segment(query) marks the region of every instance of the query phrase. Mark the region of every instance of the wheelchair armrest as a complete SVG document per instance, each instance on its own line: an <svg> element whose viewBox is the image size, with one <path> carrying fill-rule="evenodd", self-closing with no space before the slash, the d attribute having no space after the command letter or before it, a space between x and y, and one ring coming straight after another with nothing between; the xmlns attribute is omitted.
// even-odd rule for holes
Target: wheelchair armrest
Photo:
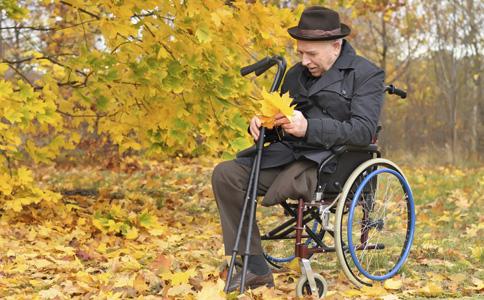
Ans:
<svg viewBox="0 0 484 300"><path fill-rule="evenodd" d="M347 151L347 147L349 146L346 145L336 145L331 148L332 153L336 155L338 155Z"/></svg>
<svg viewBox="0 0 484 300"><path fill-rule="evenodd" d="M374 153L378 152L378 146L375 144L371 144L366 146L346 145L338 145L331 147L331 151L337 156L345 152L367 152Z"/></svg>
<svg viewBox="0 0 484 300"><path fill-rule="evenodd" d="M318 168L318 183L319 181L319 175L323 170L324 167L330 162L334 159L347 152L372 153L379 153L377 144L370 144L366 146L346 145L338 145L334 146L330 149L332 153L329 157L322 161Z"/></svg>

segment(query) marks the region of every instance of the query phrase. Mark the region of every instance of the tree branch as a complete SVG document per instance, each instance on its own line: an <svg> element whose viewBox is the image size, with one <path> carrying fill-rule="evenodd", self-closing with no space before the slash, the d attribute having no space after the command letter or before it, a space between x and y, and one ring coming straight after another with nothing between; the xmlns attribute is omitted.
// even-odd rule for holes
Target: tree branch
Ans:
<svg viewBox="0 0 484 300"><path fill-rule="evenodd" d="M77 9L82 12L95 18L100 21L101 17L93 13L81 8L76 7L70 3L61 0L60 3Z"/></svg>

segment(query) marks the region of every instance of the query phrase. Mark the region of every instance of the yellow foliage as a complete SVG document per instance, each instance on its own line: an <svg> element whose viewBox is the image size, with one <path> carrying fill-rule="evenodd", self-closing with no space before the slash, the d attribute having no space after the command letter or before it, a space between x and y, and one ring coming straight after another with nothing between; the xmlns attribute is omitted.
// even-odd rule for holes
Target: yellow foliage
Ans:
<svg viewBox="0 0 484 300"><path fill-rule="evenodd" d="M50 163L63 151L75 148L85 133L103 136L118 146L120 152L135 150L151 155L198 154L220 152L233 153L245 146L247 119L256 112L257 101L247 97L259 89L237 73L242 66L253 63L253 52L262 55L281 54L282 45L286 45L291 39L286 31L287 25L297 23L297 15L287 9L280 9L274 6L238 1L231 7L220 0L188 1L182 5L177 1L124 1L122 6L107 0L97 1L88 0L63 3L37 2L31 9L45 11L45 27L67 27L51 33L44 49L33 48L14 54L29 59L24 62L25 69L33 69L37 78L34 83L16 75L11 81L0 80L0 118L8 122L0 122L0 172L6 174L26 157L37 163ZM77 9L84 9L92 14L103 16L93 22L84 23ZM19 210L34 199L25 198L19 202L8 204L9 209ZM13 188L2 182L0 189L9 195ZM6 72L11 66L1 63L0 73ZM111 222L109 230L119 230L119 224ZM72 24L83 24L74 27L61 25L57 22ZM149 228L156 234L161 234L161 228ZM62 10L62 22L55 19ZM0 206L6 205L1 194ZM94 42L102 36L103 43ZM153 15L141 13L154 11Z"/></svg>

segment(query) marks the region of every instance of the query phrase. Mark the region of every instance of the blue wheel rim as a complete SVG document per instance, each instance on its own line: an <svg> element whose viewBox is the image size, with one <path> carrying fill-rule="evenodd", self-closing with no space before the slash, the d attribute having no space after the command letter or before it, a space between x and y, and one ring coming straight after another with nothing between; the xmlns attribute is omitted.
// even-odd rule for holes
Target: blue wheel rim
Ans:
<svg viewBox="0 0 484 300"><path fill-rule="evenodd" d="M348 215L347 233L348 239L348 246L351 256L356 267L363 275L372 280L378 281L382 281L392 277L397 273L404 263L409 254L411 246L413 242L415 223L415 210L412 192L409 185L400 173L391 169L386 168L384 169L379 169L372 172L367 176L364 179L358 187L356 191L349 210ZM378 276L371 274L365 270L359 261L356 254L355 248L353 244L352 233L353 226L352 226L354 211L363 189L369 181L380 173L391 173L397 177L404 188L404 190L407 194L407 200L409 205L410 221L408 232L408 238L406 241L405 249L398 262L387 274Z"/></svg>

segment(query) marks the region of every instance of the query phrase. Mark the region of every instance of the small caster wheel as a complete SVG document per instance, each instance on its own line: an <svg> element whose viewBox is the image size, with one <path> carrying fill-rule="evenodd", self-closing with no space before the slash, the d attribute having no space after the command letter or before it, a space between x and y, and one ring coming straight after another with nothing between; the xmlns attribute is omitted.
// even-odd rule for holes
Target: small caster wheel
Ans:
<svg viewBox="0 0 484 300"><path fill-rule="evenodd" d="M312 295L312 294L308 279L306 275L302 275L298 281L296 288L296 296L298 297L302 297L306 295ZM315 273L314 276L318 292L317 299L321 299L325 296L328 289L328 286L326 281L322 275Z"/></svg>

